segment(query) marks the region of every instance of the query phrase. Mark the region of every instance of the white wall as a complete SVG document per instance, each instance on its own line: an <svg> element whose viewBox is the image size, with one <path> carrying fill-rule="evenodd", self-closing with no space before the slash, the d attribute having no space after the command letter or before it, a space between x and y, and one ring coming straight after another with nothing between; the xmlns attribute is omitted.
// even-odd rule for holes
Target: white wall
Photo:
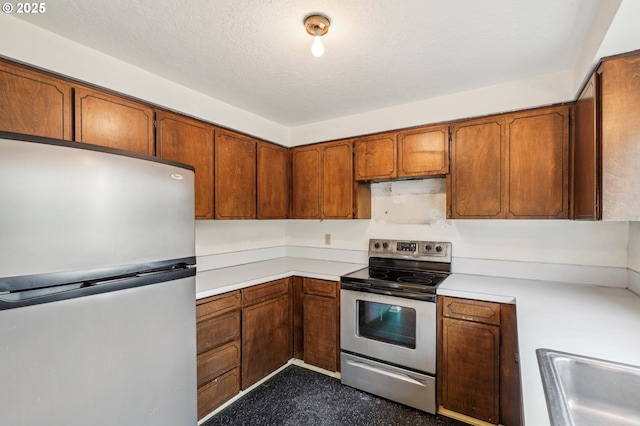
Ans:
<svg viewBox="0 0 640 426"><path fill-rule="evenodd" d="M264 221L252 220L240 221L218 220L198 220L195 227L196 237L196 256L203 256L222 253L282 246L286 243L285 239L286 221L282 220L270 220Z"/></svg>
<svg viewBox="0 0 640 426"><path fill-rule="evenodd" d="M628 268L636 272L640 273L640 222L629 222L629 240L628 263Z"/></svg>
<svg viewBox="0 0 640 426"><path fill-rule="evenodd" d="M640 296L640 222L629 222L629 237L628 260L628 288Z"/></svg>
<svg viewBox="0 0 640 426"><path fill-rule="evenodd" d="M573 85L574 93L577 97L583 83L601 58L599 50L606 35L623 0L609 0L601 2L596 17L590 28L589 32L576 61L573 72Z"/></svg>
<svg viewBox="0 0 640 426"><path fill-rule="evenodd" d="M288 145L290 137L289 128L190 89L124 62L62 37L4 13L0 13L0 55L9 58L113 90L217 124L235 129L270 141Z"/></svg>
<svg viewBox="0 0 640 426"><path fill-rule="evenodd" d="M637 24L640 17L640 1L636 0L623 0L621 5L617 10L612 22L596 54L596 58L604 57L640 49L640 25ZM613 0L613 4L620 0Z"/></svg>
<svg viewBox="0 0 640 426"><path fill-rule="evenodd" d="M372 220L320 220L288 221L286 225L286 244L292 246L345 249L366 251L369 238L432 240L453 242L453 257L539 262L546 263L616 267L625 268L627 264L628 222L580 222L561 220L446 220L444 179L425 180L372 184ZM331 233L332 244L328 247L324 245L324 236Z"/></svg>
<svg viewBox="0 0 640 426"><path fill-rule="evenodd" d="M521 81L513 82L455 94L377 110L297 127L291 129L291 145L294 146L408 127L504 112L573 100L572 82L573 76L570 71L566 71Z"/></svg>

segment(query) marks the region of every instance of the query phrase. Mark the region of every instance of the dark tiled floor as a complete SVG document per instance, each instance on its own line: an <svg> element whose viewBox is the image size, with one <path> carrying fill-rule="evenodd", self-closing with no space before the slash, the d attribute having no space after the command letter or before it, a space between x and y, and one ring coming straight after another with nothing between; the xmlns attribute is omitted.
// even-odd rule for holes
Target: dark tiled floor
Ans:
<svg viewBox="0 0 640 426"><path fill-rule="evenodd" d="M467 424L445 417L431 415L343 385L337 379L300 367L291 365L287 368L207 421L203 426L240 425L289 426L314 425L383 426L401 425L422 426L462 426Z"/></svg>

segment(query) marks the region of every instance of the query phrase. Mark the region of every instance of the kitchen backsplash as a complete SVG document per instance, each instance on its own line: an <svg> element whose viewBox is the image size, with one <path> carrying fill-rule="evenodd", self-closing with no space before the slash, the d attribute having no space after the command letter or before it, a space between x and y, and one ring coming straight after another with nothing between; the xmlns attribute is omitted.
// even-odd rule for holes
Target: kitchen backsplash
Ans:
<svg viewBox="0 0 640 426"><path fill-rule="evenodd" d="M372 184L372 220L360 220L196 221L196 254L200 256L282 246L366 251L369 238L437 240L453 242L453 257L476 259L533 262L552 264L582 265L633 269L640 272L640 225L635 222L593 222L558 220L446 220L445 213L444 178ZM330 235L330 245L325 244L326 234Z"/></svg>

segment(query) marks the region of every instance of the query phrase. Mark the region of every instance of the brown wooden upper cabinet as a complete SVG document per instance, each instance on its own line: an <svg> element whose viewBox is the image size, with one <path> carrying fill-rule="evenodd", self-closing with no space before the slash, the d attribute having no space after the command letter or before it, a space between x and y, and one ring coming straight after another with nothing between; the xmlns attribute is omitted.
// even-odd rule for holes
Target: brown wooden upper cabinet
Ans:
<svg viewBox="0 0 640 426"><path fill-rule="evenodd" d="M412 177L438 175L444 175L449 173L449 128L446 124L442 126L431 126L409 130L398 133L398 177Z"/></svg>
<svg viewBox="0 0 640 426"><path fill-rule="evenodd" d="M203 122L168 112L158 111L156 115L157 119L157 153L159 157L191 165L195 168L195 213L196 219L214 219L213 165L214 161L214 130L213 126Z"/></svg>
<svg viewBox="0 0 640 426"><path fill-rule="evenodd" d="M321 218L321 214L322 174L322 168L323 148L321 144L317 144L309 146L296 147L291 150L291 218Z"/></svg>
<svg viewBox="0 0 640 426"><path fill-rule="evenodd" d="M640 55L636 53L631 55L626 54L603 61L582 92L576 106L576 127L573 157L573 208L572 217L576 219L633 221L640 220L640 152L637 147L640 136Z"/></svg>
<svg viewBox="0 0 640 426"><path fill-rule="evenodd" d="M451 172L447 179L447 217L455 219L474 218L504 218L504 199L506 195L503 176L507 163L506 123L504 117L497 116L457 123L452 126L451 157Z"/></svg>
<svg viewBox="0 0 640 426"><path fill-rule="evenodd" d="M72 140L72 111L73 105L71 85L63 80L48 76L43 73L31 71L24 68L0 61L0 130L68 140Z"/></svg>
<svg viewBox="0 0 640 426"><path fill-rule="evenodd" d="M152 108L141 103L93 89L79 87L75 88L75 140L77 141L149 155L155 155L154 132L154 112Z"/></svg>
<svg viewBox="0 0 640 426"><path fill-rule="evenodd" d="M259 141L257 145L257 185L258 219L287 219L289 208L289 150L285 147L270 143Z"/></svg>
<svg viewBox="0 0 640 426"><path fill-rule="evenodd" d="M569 106L560 106L507 115L507 126L509 157L507 177L508 199L507 218L535 219L539 218L560 219L568 219L569 215L569 123L571 110Z"/></svg>
<svg viewBox="0 0 640 426"><path fill-rule="evenodd" d="M388 133L367 137L357 138L354 143L355 153L355 166L354 168L355 180L361 181L391 179L397 177L397 137L396 133Z"/></svg>
<svg viewBox="0 0 640 426"><path fill-rule="evenodd" d="M471 218L546 219L568 218L569 184L569 106L558 106L490 117L454 124L452 130L451 157L451 173L447 179L448 217L454 219Z"/></svg>
<svg viewBox="0 0 640 426"><path fill-rule="evenodd" d="M292 189L291 200L291 217L301 219L345 219L370 217L370 194L368 184L356 184L353 177L353 153L351 140L336 141L293 148L291 152L291 185Z"/></svg>
<svg viewBox="0 0 640 426"><path fill-rule="evenodd" d="M440 125L417 128L399 132L387 133L364 137L355 139L354 145L355 151L355 181L386 180L395 178L418 177L423 177L435 175L443 175L449 173L449 127Z"/></svg>
<svg viewBox="0 0 640 426"><path fill-rule="evenodd" d="M352 141L344 141L327 144L323 147L322 178L321 214L323 218L351 218L353 215L353 164Z"/></svg>
<svg viewBox="0 0 640 426"><path fill-rule="evenodd" d="M580 95L575 105L575 119L572 169L573 181L571 211L571 218L578 220L597 220L601 218L601 180L599 163L600 159L600 141L596 125L598 113L598 103L595 98L599 95L600 85L600 77L599 73L593 73Z"/></svg>
<svg viewBox="0 0 640 426"><path fill-rule="evenodd" d="M220 129L215 130L215 219L257 219L256 196L256 179L257 175L256 150L256 140L238 133Z"/></svg>

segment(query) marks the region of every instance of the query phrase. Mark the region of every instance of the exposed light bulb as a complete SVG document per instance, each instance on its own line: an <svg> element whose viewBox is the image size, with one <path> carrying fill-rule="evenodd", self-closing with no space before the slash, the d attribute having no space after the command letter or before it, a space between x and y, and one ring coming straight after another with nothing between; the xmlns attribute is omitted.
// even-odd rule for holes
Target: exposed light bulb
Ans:
<svg viewBox="0 0 640 426"><path fill-rule="evenodd" d="M321 40L321 36L314 36L314 40L311 47L311 51L314 57L321 57L324 53L325 50L323 44Z"/></svg>

